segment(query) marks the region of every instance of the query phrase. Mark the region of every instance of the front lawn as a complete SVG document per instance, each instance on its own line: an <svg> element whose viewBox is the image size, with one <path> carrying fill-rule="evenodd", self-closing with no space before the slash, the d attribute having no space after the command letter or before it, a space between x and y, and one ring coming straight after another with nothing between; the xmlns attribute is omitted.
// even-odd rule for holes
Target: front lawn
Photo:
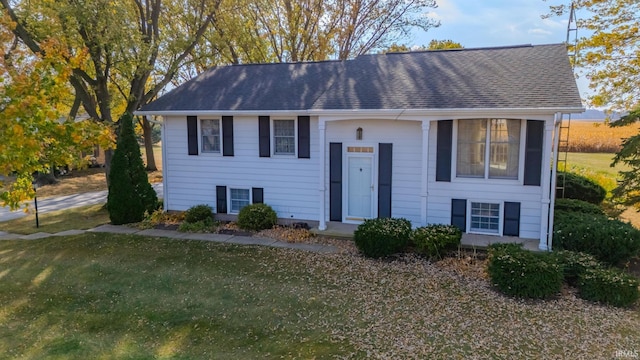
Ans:
<svg viewBox="0 0 640 360"><path fill-rule="evenodd" d="M0 358L182 358L251 359L260 358L612 358L620 351L638 351L640 347L640 311L610 308L585 302L568 293L552 301L540 302L516 300L497 294L483 278L462 276L449 269L409 255L395 259L374 261L352 254L327 255L267 247L247 247L195 241L183 241L125 235L89 233L72 237L0 242Z"/></svg>

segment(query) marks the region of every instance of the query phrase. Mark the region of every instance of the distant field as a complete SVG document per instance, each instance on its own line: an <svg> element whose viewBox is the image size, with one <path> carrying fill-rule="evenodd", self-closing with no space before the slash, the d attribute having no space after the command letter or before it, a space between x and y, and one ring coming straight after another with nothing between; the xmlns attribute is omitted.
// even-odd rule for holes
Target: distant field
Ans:
<svg viewBox="0 0 640 360"><path fill-rule="evenodd" d="M640 124L635 124L623 127L610 127L605 122L574 121L571 122L569 130L569 152L602 153L614 153L619 151L623 138L627 138L640 132Z"/></svg>

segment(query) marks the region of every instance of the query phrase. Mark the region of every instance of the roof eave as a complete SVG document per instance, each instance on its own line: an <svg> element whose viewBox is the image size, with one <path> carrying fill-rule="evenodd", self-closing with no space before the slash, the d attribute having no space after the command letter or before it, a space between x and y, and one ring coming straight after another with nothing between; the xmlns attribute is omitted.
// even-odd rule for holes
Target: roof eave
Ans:
<svg viewBox="0 0 640 360"><path fill-rule="evenodd" d="M548 114L561 113L565 114L580 113L584 112L585 108L581 106L569 106L565 107L540 107L532 108L528 107L518 108L456 108L434 109L325 109L291 110L176 110L159 110L137 111L133 113L137 115L178 116L201 115L199 116L215 115L219 116L228 115L245 115L249 116L270 115L289 114L293 113L323 116L350 115L365 116L369 115L373 116L377 115L398 116L402 115L427 116L455 116L481 114L491 114L495 115L510 114Z"/></svg>

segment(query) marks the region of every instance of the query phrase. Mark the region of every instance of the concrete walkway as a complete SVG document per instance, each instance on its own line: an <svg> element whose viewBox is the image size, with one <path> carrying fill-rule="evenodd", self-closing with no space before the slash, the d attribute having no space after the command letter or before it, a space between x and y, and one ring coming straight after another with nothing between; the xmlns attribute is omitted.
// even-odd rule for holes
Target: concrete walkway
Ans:
<svg viewBox="0 0 640 360"><path fill-rule="evenodd" d="M273 247L293 249L319 253L339 253L339 248L330 245L298 243L288 243L269 238L203 233L185 233L172 230L168 230L150 229L142 230L122 225L112 225L106 224L87 230L70 230L54 234L46 233L36 233L28 235L20 235L8 233L0 231L0 240L32 240L56 236L68 236L80 234L87 232L123 234L132 234L144 236L208 241L231 244L268 246Z"/></svg>
<svg viewBox="0 0 640 360"><path fill-rule="evenodd" d="M53 211L70 209L83 206L106 203L108 193L107 189L102 191L81 193L77 194L58 197L47 198L43 199L38 199L38 213L40 214ZM23 210L12 211L5 207L0 207L0 222L7 221L25 216L26 215ZM163 197L163 183L153 183L152 186L157 193L159 198ZM34 209L34 204L32 200L29 205L32 210ZM0 224L0 230L2 228Z"/></svg>

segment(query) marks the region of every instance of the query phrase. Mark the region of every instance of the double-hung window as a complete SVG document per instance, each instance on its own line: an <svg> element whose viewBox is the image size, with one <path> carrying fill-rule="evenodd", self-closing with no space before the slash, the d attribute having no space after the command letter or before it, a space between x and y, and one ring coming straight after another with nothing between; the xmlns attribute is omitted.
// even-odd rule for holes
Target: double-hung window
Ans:
<svg viewBox="0 0 640 360"><path fill-rule="evenodd" d="M229 197L230 205L229 207L230 213L235 214L239 213L242 208L250 204L251 199L250 198L250 190L248 189L230 188L229 192L230 192Z"/></svg>
<svg viewBox="0 0 640 360"><path fill-rule="evenodd" d="M220 120L216 119L201 119L201 145L203 153L221 153L221 133Z"/></svg>
<svg viewBox="0 0 640 360"><path fill-rule="evenodd" d="M274 155L295 155L295 120L273 120L273 129Z"/></svg>
<svg viewBox="0 0 640 360"><path fill-rule="evenodd" d="M519 169L521 126L521 119L467 119L458 121L457 150L457 158L456 171L457 177L513 179L518 179Z"/></svg>

